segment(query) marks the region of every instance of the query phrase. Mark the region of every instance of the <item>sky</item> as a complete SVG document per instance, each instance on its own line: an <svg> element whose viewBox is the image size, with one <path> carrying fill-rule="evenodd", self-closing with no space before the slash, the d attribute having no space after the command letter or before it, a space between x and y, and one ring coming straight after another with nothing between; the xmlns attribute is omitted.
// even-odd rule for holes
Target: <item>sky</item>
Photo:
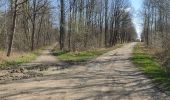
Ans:
<svg viewBox="0 0 170 100"><path fill-rule="evenodd" d="M138 36L139 39L142 31L142 24L141 26L142 20L139 14L140 9L141 11L143 0L130 0L133 8L134 9L133 14L133 22L135 26Z"/></svg>

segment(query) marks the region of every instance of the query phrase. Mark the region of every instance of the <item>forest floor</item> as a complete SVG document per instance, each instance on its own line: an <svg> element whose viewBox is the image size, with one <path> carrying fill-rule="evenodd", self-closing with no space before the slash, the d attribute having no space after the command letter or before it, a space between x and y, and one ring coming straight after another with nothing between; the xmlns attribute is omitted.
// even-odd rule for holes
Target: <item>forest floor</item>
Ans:
<svg viewBox="0 0 170 100"><path fill-rule="evenodd" d="M3 100L170 100L170 96L157 88L157 86L138 69L134 65L131 60L134 46L137 44L135 43L130 43L122 47L104 54L101 56L82 64L74 64L59 62L55 57L51 55L51 49L45 50L42 55L33 62L28 64L23 65L17 69L13 69L11 73L15 74L17 73L21 73L21 77L22 80L13 79L14 75L10 80L6 80L0 79L0 99ZM33 73L32 76L26 76L31 74L29 73ZM23 79L24 77L30 77L27 79Z"/></svg>

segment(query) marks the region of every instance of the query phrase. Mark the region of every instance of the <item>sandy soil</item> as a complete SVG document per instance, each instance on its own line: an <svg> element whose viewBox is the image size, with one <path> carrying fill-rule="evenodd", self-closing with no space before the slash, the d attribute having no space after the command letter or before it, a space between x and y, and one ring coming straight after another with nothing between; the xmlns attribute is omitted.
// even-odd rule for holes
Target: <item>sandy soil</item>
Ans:
<svg viewBox="0 0 170 100"><path fill-rule="evenodd" d="M136 43L130 43L123 47L112 51L105 54L89 62L85 65L57 65L50 67L46 70L40 72L46 76L14 81L0 82L0 100L170 100L170 96L157 89L156 86L135 67L130 60L132 56L132 49ZM61 70L57 70L58 67L66 67L66 69ZM42 58L46 61L48 59ZM42 63L43 68L44 67Z"/></svg>

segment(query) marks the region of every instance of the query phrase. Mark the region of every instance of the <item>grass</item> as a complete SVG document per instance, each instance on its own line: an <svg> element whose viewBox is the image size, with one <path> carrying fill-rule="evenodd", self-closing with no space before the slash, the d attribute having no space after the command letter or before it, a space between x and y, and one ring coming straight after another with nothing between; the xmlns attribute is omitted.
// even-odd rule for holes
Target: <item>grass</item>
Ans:
<svg viewBox="0 0 170 100"><path fill-rule="evenodd" d="M45 46L38 49L32 52L11 52L11 56L9 57L6 56L6 52L2 49L0 49L0 69L3 69L9 67L16 67L21 64L26 63L28 63L36 59L37 57L38 56L39 56L43 49L45 49L51 47L51 45L49 46Z"/></svg>
<svg viewBox="0 0 170 100"><path fill-rule="evenodd" d="M16 67L20 64L27 63L35 59L36 59L36 57L40 54L38 53L39 51L32 52L28 53L12 53L11 57L6 57L4 52L1 51L0 56L1 56L0 61L0 69L3 69L7 67Z"/></svg>
<svg viewBox="0 0 170 100"><path fill-rule="evenodd" d="M153 79L153 81L157 83L162 87L167 90L170 90L170 77L165 71L162 66L158 63L157 62L153 55L150 54L146 48L141 45L143 44L137 44L134 49L134 54L133 59L132 59L135 65L147 75L152 79Z"/></svg>
<svg viewBox="0 0 170 100"><path fill-rule="evenodd" d="M87 61L91 59L95 58L107 52L120 47L123 45L117 45L117 46L110 48L103 48L92 50L77 52L67 52L57 51L53 54L62 61L67 61L80 62Z"/></svg>

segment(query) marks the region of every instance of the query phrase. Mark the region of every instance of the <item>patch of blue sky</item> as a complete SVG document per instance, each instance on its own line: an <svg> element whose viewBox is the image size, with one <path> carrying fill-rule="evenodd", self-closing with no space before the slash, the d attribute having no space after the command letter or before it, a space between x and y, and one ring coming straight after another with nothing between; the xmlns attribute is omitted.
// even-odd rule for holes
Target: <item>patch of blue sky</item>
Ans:
<svg viewBox="0 0 170 100"><path fill-rule="evenodd" d="M135 26L138 36L138 38L140 38L142 31L142 20L140 15L139 12L142 8L143 0L130 0L131 2L131 4L133 8L133 22Z"/></svg>

